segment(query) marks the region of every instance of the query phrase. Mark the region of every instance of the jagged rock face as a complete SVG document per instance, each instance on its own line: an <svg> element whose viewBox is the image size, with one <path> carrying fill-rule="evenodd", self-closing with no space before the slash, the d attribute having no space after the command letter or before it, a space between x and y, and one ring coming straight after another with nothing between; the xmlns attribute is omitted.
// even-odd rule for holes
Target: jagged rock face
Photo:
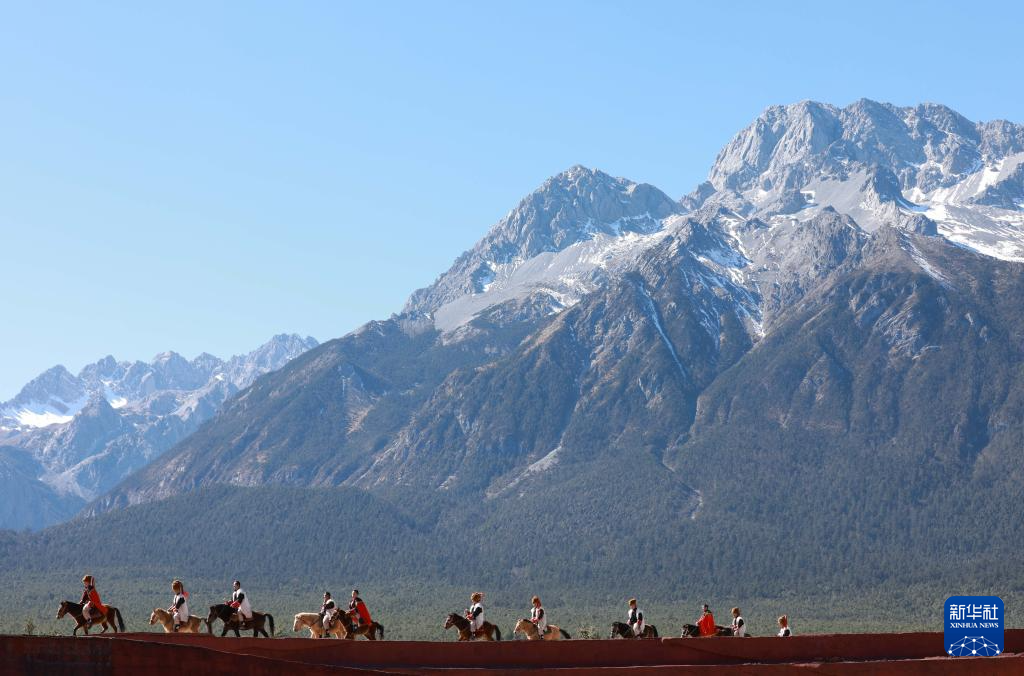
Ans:
<svg viewBox="0 0 1024 676"><path fill-rule="evenodd" d="M248 355L236 356L226 362L205 353L190 361L173 352L158 354L151 363L118 362L109 356L83 368L77 377L61 366L54 367L27 385L14 399L0 406L0 426L4 443L18 448L33 460L32 493L38 499L48 490L54 494L43 499L43 516L27 518L32 511L1 504L9 498L0 499L0 514L6 509L12 520L0 522L0 527L38 527L68 517L88 500L105 491L198 428L200 424L212 417L224 402L262 374L274 370L316 344L316 340L281 334Z"/></svg>
<svg viewBox="0 0 1024 676"><path fill-rule="evenodd" d="M953 185L977 169L985 160L998 159L1024 151L1024 127L1005 122L975 124L945 106L930 104L901 108L868 100L861 100L843 109L810 101L788 106L774 106L768 109L750 126L735 137L718 156L709 176L709 182L717 189L748 190L756 187L767 191L798 189L814 178L846 176L854 167L886 166L899 178L901 190L919 189L924 192Z"/></svg>
<svg viewBox="0 0 1024 676"><path fill-rule="evenodd" d="M919 234L937 234L987 255L1010 260L1024 260L1024 184L1020 167L1024 159L1024 126L1002 121L975 123L944 106L929 104L903 108L864 99L844 108L811 102L771 107L723 149L710 172L709 181L681 201L681 205L691 209L710 203L771 222L775 219L794 218L803 221L827 206L849 216L866 232L891 224Z"/></svg>
<svg viewBox="0 0 1024 676"><path fill-rule="evenodd" d="M474 248L460 256L451 269L430 286L413 293L406 305L405 313L434 313L447 304L466 296L485 293L498 277L510 277L520 265L542 254L553 254L600 235L618 236L624 233L646 234L661 228L661 219L679 211L679 207L666 195L652 186L612 177L602 172L576 166L552 178L530 195L490 230Z"/></svg>

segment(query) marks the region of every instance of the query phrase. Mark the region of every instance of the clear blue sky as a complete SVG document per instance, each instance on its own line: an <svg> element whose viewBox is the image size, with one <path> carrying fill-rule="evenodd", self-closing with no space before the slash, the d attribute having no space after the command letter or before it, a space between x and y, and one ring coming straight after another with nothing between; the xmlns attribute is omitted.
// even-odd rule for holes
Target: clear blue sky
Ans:
<svg viewBox="0 0 1024 676"><path fill-rule="evenodd" d="M3 2L0 11L0 401L11 397L28 379L57 362L73 370L109 353L121 359L147 358L169 348L191 357L204 350L223 356L251 349L276 332L298 332L326 340L400 309L410 290L427 284L543 179L578 162L655 185L678 198L702 180L718 149L768 105L810 98L844 105L862 96L907 105L926 100L946 103L973 119L1005 118L1024 122L1021 39L1024 15L1018 3L632 2L548 2L531 3L176 2L172 3Z"/></svg>

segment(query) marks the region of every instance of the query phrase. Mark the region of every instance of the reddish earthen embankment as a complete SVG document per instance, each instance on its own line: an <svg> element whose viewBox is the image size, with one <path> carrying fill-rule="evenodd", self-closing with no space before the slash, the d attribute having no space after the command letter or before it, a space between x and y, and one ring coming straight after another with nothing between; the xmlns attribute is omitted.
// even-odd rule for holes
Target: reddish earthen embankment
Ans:
<svg viewBox="0 0 1024 676"><path fill-rule="evenodd" d="M178 673L221 672L257 676L295 673L321 675L390 673L423 674L438 668L457 675L512 673L526 669L582 674L668 673L769 675L791 673L853 675L868 674L1024 674L1024 630L1006 631L1006 654L996 658L949 658L944 655L942 633L813 635L788 638L746 638L666 639L646 641L601 640L593 641L471 643L387 641L375 642L290 638L277 640L220 638L203 635L131 634L84 638L0 636L0 674L32 674L88 676L122 676L162 671L170 668Z"/></svg>

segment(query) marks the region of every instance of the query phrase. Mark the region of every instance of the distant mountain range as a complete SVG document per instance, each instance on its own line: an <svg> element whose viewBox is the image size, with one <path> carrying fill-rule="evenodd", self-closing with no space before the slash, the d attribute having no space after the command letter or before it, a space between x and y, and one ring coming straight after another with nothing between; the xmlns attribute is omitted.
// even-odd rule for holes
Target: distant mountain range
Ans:
<svg viewBox="0 0 1024 676"><path fill-rule="evenodd" d="M318 343L312 338L280 334L252 352L225 361L205 353L190 361L175 352L160 353L150 362L117 362L111 355L83 368L76 377L61 366L54 366L26 385L13 400L0 404L0 492L0 528L37 528L67 519L91 499L110 488L187 435L212 416L227 399L265 373L275 370Z"/></svg>
<svg viewBox="0 0 1024 676"><path fill-rule="evenodd" d="M344 487L345 513L333 527L340 539L358 527L359 495L409 532L403 540L418 555L401 557L391 532L366 544L359 556L394 563L382 575L414 577L428 570L465 580L560 580L597 589L645 578L673 589L692 581L745 593L862 588L887 582L956 581L985 562L1018 571L1022 482L1024 315L1024 127L1007 122L975 123L939 104L904 108L863 100L842 108L811 102L770 108L722 149L705 182L678 201L653 187L577 166L545 181L430 286L412 294L403 312L310 350L226 401L216 417L89 505L94 524L119 523L108 511L177 497L197 489L213 505L224 486L253 487L270 503L270 489ZM251 554L279 558L291 539L316 537L299 522L300 510L274 515L294 526ZM170 502L134 508L154 524L171 522ZM987 529L971 527L977 514L1004 514L1015 518L990 519Z"/></svg>

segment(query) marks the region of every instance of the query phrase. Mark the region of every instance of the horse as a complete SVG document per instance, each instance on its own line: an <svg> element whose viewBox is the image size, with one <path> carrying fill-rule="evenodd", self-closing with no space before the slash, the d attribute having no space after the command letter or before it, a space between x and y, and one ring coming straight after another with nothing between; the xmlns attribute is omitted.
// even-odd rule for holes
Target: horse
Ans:
<svg viewBox="0 0 1024 676"><path fill-rule="evenodd" d="M213 634L212 622L219 618L223 623L221 637L225 636L229 630L233 630L236 637L240 637L240 629L253 629L253 638L257 638L260 634L269 639L275 632L273 616L269 613L253 612L252 618L244 622L235 619L237 610L228 604L222 603L211 606L207 621L208 633ZM268 621L270 626L270 635L265 631L264 626Z"/></svg>
<svg viewBox="0 0 1024 676"><path fill-rule="evenodd" d="M153 625L159 622L163 627L166 633L174 633L174 622L172 613L163 608L154 608L150 618L149 624ZM201 625L205 620L199 616L190 615L187 622L181 624L178 630L179 633L199 633Z"/></svg>
<svg viewBox="0 0 1024 676"><path fill-rule="evenodd" d="M345 632L344 638L352 640L359 636L363 636L369 640L377 640L375 633L382 641L384 634L384 627L379 623L375 621L370 624L357 625L352 619L350 614L342 612L335 616L335 622L341 624Z"/></svg>
<svg viewBox="0 0 1024 676"><path fill-rule="evenodd" d="M542 637L537 627L530 619L522 618L517 621L512 634L520 633L524 633L528 640L548 640L571 639L571 636L564 630L555 625L548 625L547 630Z"/></svg>
<svg viewBox="0 0 1024 676"><path fill-rule="evenodd" d="M325 632L319 612L305 612L294 615L293 631L297 632L306 627L310 632L311 638L322 638L325 634ZM337 638L347 638L347 633L341 622L335 617L331 624L329 633Z"/></svg>
<svg viewBox="0 0 1024 676"><path fill-rule="evenodd" d="M501 633L499 628L489 622L485 621L481 627L472 635L470 628L470 621L457 613L451 613L447 617L444 627L445 630L455 626L459 633L459 641L467 641L479 638L486 640L494 640L501 641ZM496 637L492 639L492 635Z"/></svg>
<svg viewBox="0 0 1024 676"><path fill-rule="evenodd" d="M639 637L636 636L632 628L629 624L621 622L613 622L611 626L610 638L619 637L629 639L638 638L643 639L658 638L659 635L655 626L651 624L645 624L644 629Z"/></svg>
<svg viewBox="0 0 1024 676"><path fill-rule="evenodd" d="M697 625L689 624L684 624L682 628L681 638L692 637L700 637L699 627ZM716 632L713 636L734 636L731 627L727 627L716 625Z"/></svg>
<svg viewBox="0 0 1024 676"><path fill-rule="evenodd" d="M55 618L60 619L69 614L77 622L72 635L77 635L78 628L82 628L85 634L89 634L89 628L95 624L100 624L103 628L101 633L106 633L108 626L116 633L118 631L125 632L125 624L118 608L108 605L106 613L99 619L85 618L82 613L83 604L65 600L61 602Z"/></svg>

